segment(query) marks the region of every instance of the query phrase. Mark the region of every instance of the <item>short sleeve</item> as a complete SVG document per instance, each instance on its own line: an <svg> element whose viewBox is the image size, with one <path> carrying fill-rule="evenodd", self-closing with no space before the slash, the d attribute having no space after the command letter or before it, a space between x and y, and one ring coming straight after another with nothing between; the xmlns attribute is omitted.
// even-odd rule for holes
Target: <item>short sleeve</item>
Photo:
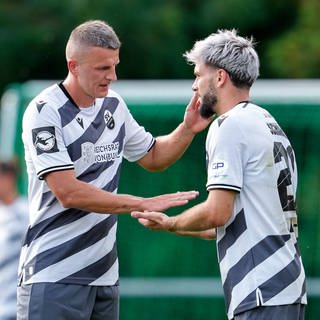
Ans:
<svg viewBox="0 0 320 320"><path fill-rule="evenodd" d="M26 111L23 118L23 131L22 136L25 147L25 151L26 161L31 161L38 178L42 179L44 175L50 172L55 171L70 169L74 168L73 164L70 158L63 138L60 118L57 112L46 102L39 108L39 102L35 100L31 102Z"/></svg>
<svg viewBox="0 0 320 320"><path fill-rule="evenodd" d="M243 182L243 171L244 141L243 136L237 122L232 117L228 117L222 121L216 120L212 125L209 131L206 143L207 161L207 190L218 189L228 189L240 192Z"/></svg>
<svg viewBox="0 0 320 320"><path fill-rule="evenodd" d="M146 131L144 127L138 124L126 106L126 117L125 121L126 135L124 149L124 158L131 162L137 161L147 154L153 146L155 142L155 139L151 133Z"/></svg>

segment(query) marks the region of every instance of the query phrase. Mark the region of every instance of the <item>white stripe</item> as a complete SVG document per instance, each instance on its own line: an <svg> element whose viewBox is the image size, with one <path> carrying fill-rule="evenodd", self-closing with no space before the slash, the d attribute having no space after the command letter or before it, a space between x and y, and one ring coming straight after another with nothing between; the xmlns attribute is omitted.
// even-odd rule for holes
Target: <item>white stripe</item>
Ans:
<svg viewBox="0 0 320 320"><path fill-rule="evenodd" d="M244 252L243 248L247 248L248 244L248 234L245 230L240 236L235 243L233 243L228 249L227 247L226 253L224 257L220 262L220 270L229 271L234 265L238 263L241 258L243 258ZM224 282L227 275L227 272L221 272L222 282Z"/></svg>
<svg viewBox="0 0 320 320"><path fill-rule="evenodd" d="M289 249L285 246L278 250L271 256L258 265L258 266L250 271L238 284L234 286L232 291L232 295L229 307L229 312L233 311L246 297L248 293L253 291L267 280L271 278L276 274L281 271L284 265L288 265L292 260L289 260L286 253ZM276 263L274 262L281 260L283 264Z"/></svg>
<svg viewBox="0 0 320 320"><path fill-rule="evenodd" d="M105 286L105 283L114 284L115 284L115 279L118 280L119 268L118 258L114 263L108 270L107 272L100 277L98 278L94 281L89 284L92 285L97 285L95 286L101 285Z"/></svg>
<svg viewBox="0 0 320 320"><path fill-rule="evenodd" d="M58 262L52 265L51 265L37 273L24 283L29 284L35 282L55 282L61 279L65 278L74 273L101 259L106 253L111 251L114 245L115 238L116 232L116 223L110 230L108 236L108 241L105 241L105 237L93 245L65 259L61 262ZM92 255L92 251L95 245L98 249L102 243L105 247L104 246L105 250L95 250L95 260L87 261L88 252ZM104 285L112 285L117 279L112 283ZM50 275L50 278L47 276Z"/></svg>
<svg viewBox="0 0 320 320"><path fill-rule="evenodd" d="M267 301L264 305L274 305L280 302L284 301L294 293L296 294L296 299L298 299L301 293L301 285L303 282L305 278L305 273L301 272L299 276L296 280L296 281L292 283L278 294L271 299ZM302 302L306 303L305 296Z"/></svg>
<svg viewBox="0 0 320 320"><path fill-rule="evenodd" d="M97 216L95 221L96 222L92 223L92 214L88 214L83 217L73 222L63 226L55 229L45 234L46 242L40 237L32 241L29 248L28 259L25 263L26 265L37 255L45 251L53 248L73 239L73 238L86 232L93 227L107 216L107 214L99 216ZM65 235L62 237L56 235L60 235L63 233Z"/></svg>

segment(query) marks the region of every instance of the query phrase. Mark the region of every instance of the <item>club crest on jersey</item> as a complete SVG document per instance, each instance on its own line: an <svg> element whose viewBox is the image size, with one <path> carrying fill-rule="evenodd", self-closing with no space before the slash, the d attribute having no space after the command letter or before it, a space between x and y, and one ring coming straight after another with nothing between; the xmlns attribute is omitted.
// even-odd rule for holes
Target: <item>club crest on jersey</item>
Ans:
<svg viewBox="0 0 320 320"><path fill-rule="evenodd" d="M217 160L211 164L211 168L215 177L225 176L228 168L228 163L224 161L221 160Z"/></svg>
<svg viewBox="0 0 320 320"><path fill-rule="evenodd" d="M113 129L115 125L115 122L112 114L109 110L105 110L104 115L104 119L106 124L109 129Z"/></svg>
<svg viewBox="0 0 320 320"><path fill-rule="evenodd" d="M53 153L58 151L57 143L55 133L55 128L53 127L41 127L32 130L33 143L36 149L37 153L37 155L39 155L43 153Z"/></svg>

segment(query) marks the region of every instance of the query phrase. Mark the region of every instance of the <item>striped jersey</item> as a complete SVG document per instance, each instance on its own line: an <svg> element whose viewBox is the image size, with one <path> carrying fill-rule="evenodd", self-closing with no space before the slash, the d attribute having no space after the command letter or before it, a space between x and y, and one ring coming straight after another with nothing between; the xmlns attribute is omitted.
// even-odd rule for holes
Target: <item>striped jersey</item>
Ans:
<svg viewBox="0 0 320 320"><path fill-rule="evenodd" d="M25 284L41 282L49 282L104 286L117 284L118 278L118 261L116 243L117 215L89 212L74 208L67 209L62 206L51 191L43 178L45 174L55 171L74 169L77 179L109 192L117 193L122 160L137 161L149 151L155 142L154 137L135 121L121 97L111 89L105 98L96 99L93 106L86 108L77 107L62 84L56 84L42 91L27 107L23 119L23 131L22 136L25 149L25 157L29 181L28 190L30 206L30 223L21 253L19 269L20 280Z"/></svg>
<svg viewBox="0 0 320 320"><path fill-rule="evenodd" d="M217 228L217 251L228 317L232 319L235 315L259 306L266 306L299 303L306 304L305 274L297 242L297 219L295 202L297 183L297 169L294 152L288 139L276 121L265 109L248 102L242 102L218 118L212 123L208 133L206 144L207 160L207 190L220 189L232 190L237 192L232 214L226 225Z"/></svg>

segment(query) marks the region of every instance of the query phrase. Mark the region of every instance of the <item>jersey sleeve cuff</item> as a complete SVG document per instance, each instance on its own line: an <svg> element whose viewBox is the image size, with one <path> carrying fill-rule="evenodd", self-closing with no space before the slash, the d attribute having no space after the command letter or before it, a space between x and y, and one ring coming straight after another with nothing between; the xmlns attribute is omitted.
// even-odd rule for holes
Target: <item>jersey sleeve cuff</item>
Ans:
<svg viewBox="0 0 320 320"><path fill-rule="evenodd" d="M47 168L42 170L37 173L37 175L40 180L43 180L45 175L51 172L58 171L66 170L70 170L74 169L74 165L72 164L68 164L70 165L56 166Z"/></svg>
<svg viewBox="0 0 320 320"><path fill-rule="evenodd" d="M207 187L207 191L213 190L216 189L223 189L230 190L234 191L239 192L241 191L241 187L235 185L221 184L207 184L206 189Z"/></svg>

